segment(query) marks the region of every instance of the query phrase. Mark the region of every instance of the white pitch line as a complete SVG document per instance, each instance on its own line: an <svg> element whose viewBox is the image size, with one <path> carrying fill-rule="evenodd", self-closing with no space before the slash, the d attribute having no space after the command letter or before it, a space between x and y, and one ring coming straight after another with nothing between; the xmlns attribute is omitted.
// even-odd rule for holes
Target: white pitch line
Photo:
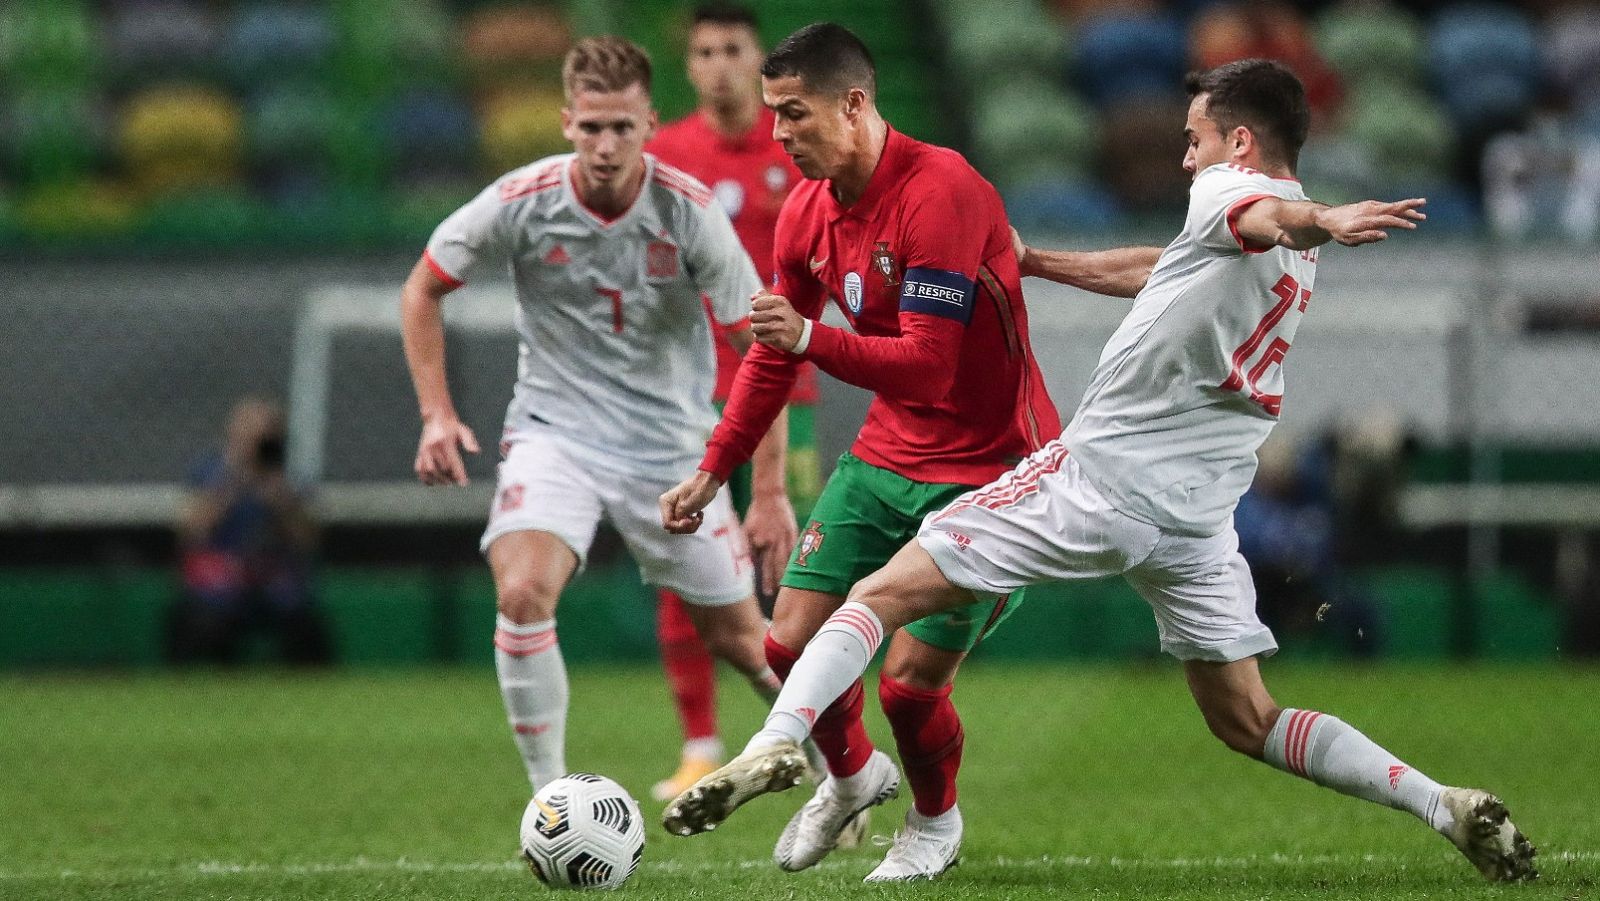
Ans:
<svg viewBox="0 0 1600 901"><path fill-rule="evenodd" d="M23 871L0 871L0 881L17 880L156 879L187 876L222 877L237 875L305 876L348 873L493 873L519 871L524 867L519 861L483 862L430 862L405 859L379 860L360 857L340 862L287 863L203 861L169 867L128 870L96 870L66 869ZM1299 855L1273 854L1236 857L1126 858L1067 855L969 857L964 862L1027 870L1107 867L1115 869L1246 869L1263 866L1327 866L1358 863L1399 868L1421 862L1418 858L1387 855ZM644 861L640 871L668 874L690 874L765 869L774 866L769 858L716 861ZM1539 862L1600 862L1600 851L1564 851L1538 855ZM860 867L871 861L834 858L815 865L815 870L836 870Z"/></svg>

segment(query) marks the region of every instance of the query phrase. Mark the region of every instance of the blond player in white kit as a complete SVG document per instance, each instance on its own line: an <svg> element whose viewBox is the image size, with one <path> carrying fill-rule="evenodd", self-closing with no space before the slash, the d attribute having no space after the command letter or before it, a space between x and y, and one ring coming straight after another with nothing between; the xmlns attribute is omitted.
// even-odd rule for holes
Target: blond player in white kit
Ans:
<svg viewBox="0 0 1600 901"><path fill-rule="evenodd" d="M740 757L701 783L703 803L722 815L773 786L762 775L787 767L810 726L808 711L823 709L865 669L883 636L916 619L1043 581L1122 575L1153 608L1163 650L1181 660L1193 695L1212 732L1232 749L1337 791L1408 811L1451 840L1490 881L1532 879L1534 849L1510 822L1502 802L1484 791L1440 786L1332 715L1277 706L1261 680L1256 657L1276 652L1276 641L1256 616L1254 589L1232 525L1232 510L1254 476L1257 449L1276 422L1282 400L1284 359L1312 296L1320 244L1369 244L1423 220L1421 199L1330 207L1308 201L1293 173L1310 122L1301 84L1287 69L1273 62L1247 59L1190 77L1184 168L1194 176L1185 228L1166 249L1134 248L1085 254L1020 251L1024 273L1134 299L1132 310L1108 342L1080 407L1063 435L994 483L962 496L924 521L918 538L861 583L804 649L767 721Z"/></svg>
<svg viewBox="0 0 1600 901"><path fill-rule="evenodd" d="M494 642L498 677L510 724L534 789L566 772L563 743L569 690L553 616L561 590L581 567L601 517L621 534L647 582L679 592L711 653L731 662L769 699L778 687L761 646L766 626L754 599L750 557L726 491L705 512L705 527L693 535L671 535L660 529L656 498L697 464L717 417L711 403L714 359L704 297L740 352L750 345L749 298L762 286L725 213L700 182L642 153L655 124L648 57L635 44L604 36L578 42L565 59L563 129L576 151L542 160L504 175L438 227L402 291L403 337L424 424L414 469L430 485L467 483L460 451L478 452L477 440L455 413L445 375L441 302L471 276L510 269L518 298L519 375L505 423L497 489L481 545L493 571L499 610Z"/></svg>

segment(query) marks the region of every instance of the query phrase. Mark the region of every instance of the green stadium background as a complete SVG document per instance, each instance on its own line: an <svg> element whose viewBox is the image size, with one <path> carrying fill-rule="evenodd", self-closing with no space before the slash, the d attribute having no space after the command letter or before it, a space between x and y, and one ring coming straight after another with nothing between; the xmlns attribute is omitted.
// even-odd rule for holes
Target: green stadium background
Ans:
<svg viewBox="0 0 1600 901"><path fill-rule="evenodd" d="M666 120L689 111L693 98L679 63L689 4L654 0L513 4L341 0L325 6L332 41L305 66L244 53L138 58L109 6L24 0L0 11L0 108L8 118L0 174L0 256L10 328L0 338L5 409L14 414L0 446L0 667L159 665L165 614L177 591L168 523L185 463L213 441L229 403L242 393L292 394L296 346L310 302L332 287L392 297L432 226L497 171L560 149L558 59L570 37L614 30L644 44L656 60L656 101ZM1308 150L1306 182L1313 195L1338 200L1374 192L1427 191L1438 212L1424 234L1333 263L1328 295L1450 313L1437 332L1416 331L1437 363L1432 394L1415 395L1404 355L1386 357L1374 382L1409 432L1398 494L1406 536L1392 557L1342 566L1341 579L1360 586L1383 638L1370 652L1399 659L1560 657L1593 646L1600 463L1600 340L1592 266L1595 232L1541 214L1530 227L1495 211L1493 138L1545 126L1552 84L1459 98L1436 62L1455 22L1452 4L1377 4L1358 17L1339 4L1284 5L1344 93ZM1180 35L1180 69L1207 39L1205 4L983 3L974 0L757 2L769 44L801 24L831 18L857 29L877 56L884 114L910 135L962 148L1000 187L1029 238L1060 247L1169 238L1184 196L1170 126L1181 99L1170 79L1145 94L1127 86L1171 74L1165 39ZM394 334L374 332L340 338L329 370L327 480L394 489L400 512L328 523L316 587L342 662L351 664L488 663L494 599L468 514L431 520L428 501L403 490L415 429ZM980 653L997 658L1137 659L1156 656L1155 630L1143 605L1118 582L1046 587ZM654 654L652 598L614 542L601 541L594 567L573 586L560 611L563 650L572 662L645 659ZM452 334L453 372L480 437L495 434L510 379L507 335ZM825 459L846 447L863 409L859 392L828 383L818 428ZM425 108L464 135L380 134L409 86L456 100ZM1042 350L1058 403L1069 413L1105 324L1072 355ZM1099 62L1117 40L1150 40L1150 70L1116 84ZM1310 360L1296 352L1311 388L1331 396L1367 362ZM1348 638L1311 624L1283 637L1294 654L1347 654ZM1307 441L1347 425L1352 409L1321 401L1296 426ZM1557 121L1579 153L1593 112L1570 103ZM198 3L219 33L254 6ZM1513 13L1514 25L1542 35L1560 26L1557 13ZM1029 286L1033 307L1082 302L1076 295ZM1354 344L1392 340L1383 327L1347 323ZM1042 327L1073 332L1080 320L1042 309ZM282 178L285 169L316 173L310 188Z"/></svg>

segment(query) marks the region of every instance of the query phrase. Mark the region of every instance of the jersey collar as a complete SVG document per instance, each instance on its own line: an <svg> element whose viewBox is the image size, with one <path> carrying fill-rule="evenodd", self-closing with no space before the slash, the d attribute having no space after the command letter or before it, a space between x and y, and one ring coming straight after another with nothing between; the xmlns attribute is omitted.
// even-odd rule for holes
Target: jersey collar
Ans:
<svg viewBox="0 0 1600 901"><path fill-rule="evenodd" d="M904 162L913 140L886 125L887 133L884 149L861 197L849 209L840 205L830 189L826 195L833 204L835 218L847 215L867 221L872 221L882 203L904 174Z"/></svg>

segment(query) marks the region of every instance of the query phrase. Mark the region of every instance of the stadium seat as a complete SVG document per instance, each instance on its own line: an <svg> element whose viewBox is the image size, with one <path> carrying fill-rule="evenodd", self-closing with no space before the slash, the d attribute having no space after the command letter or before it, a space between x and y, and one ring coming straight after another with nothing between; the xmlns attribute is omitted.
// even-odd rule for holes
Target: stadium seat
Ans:
<svg viewBox="0 0 1600 901"><path fill-rule="evenodd" d="M109 56L118 78L124 81L144 84L177 77L216 76L221 62L222 29L218 18L209 6L180 0L130 0L123 3L111 4L107 30Z"/></svg>
<svg viewBox="0 0 1600 901"><path fill-rule="evenodd" d="M1397 85L1372 84L1354 93L1347 102L1345 117L1347 134L1370 152L1376 178L1382 183L1411 182L1437 177L1450 171L1454 163L1456 137L1449 119L1434 100L1421 92Z"/></svg>
<svg viewBox="0 0 1600 901"><path fill-rule="evenodd" d="M1600 9L1575 7L1556 13L1545 23L1541 36L1544 60L1552 83L1568 97L1581 103L1593 101L1600 93Z"/></svg>
<svg viewBox="0 0 1600 901"><path fill-rule="evenodd" d="M1066 29L1048 17L1034 3L1022 2L997 4L976 0L946 0L942 5L950 58L970 85L978 85L990 78L998 66L1003 65L1010 71L1058 77L1071 70L1072 52Z"/></svg>
<svg viewBox="0 0 1600 901"><path fill-rule="evenodd" d="M293 162L303 165L328 158L341 111L335 96L322 84L312 81L283 81L259 90L247 102L247 146L251 165Z"/></svg>
<svg viewBox="0 0 1600 901"><path fill-rule="evenodd" d="M481 108L481 144L484 158L490 171L497 174L516 168L548 155L568 151L570 147L563 137L559 118L564 98L558 89L546 86L543 90L531 87L504 91L487 101Z"/></svg>
<svg viewBox="0 0 1600 901"><path fill-rule="evenodd" d="M463 60L474 80L480 83L517 75L558 73L561 60L573 39L566 19L558 9L547 5L493 5L474 10L466 16L460 27Z"/></svg>
<svg viewBox="0 0 1600 901"><path fill-rule="evenodd" d="M1429 36L1430 71L1454 122L1467 134L1478 134L1520 122L1534 98L1540 73L1536 36L1529 18L1515 7L1471 5L1448 8L1436 18Z"/></svg>
<svg viewBox="0 0 1600 901"><path fill-rule="evenodd" d="M1078 37L1078 81L1091 101L1102 108L1125 101L1180 96L1188 55L1186 36L1178 19L1165 14L1110 11L1084 22Z"/></svg>
<svg viewBox="0 0 1600 901"><path fill-rule="evenodd" d="M1226 63L1247 58L1263 58L1277 60L1296 73L1304 85L1308 101L1314 113L1319 115L1337 108L1342 93L1338 78L1323 59L1312 41L1305 21L1295 9L1285 3L1268 0L1255 0L1249 3L1231 2L1212 6L1196 14L1190 25L1190 58L1194 69L1207 70Z"/></svg>
<svg viewBox="0 0 1600 901"><path fill-rule="evenodd" d="M202 186L222 185L236 179L243 148L243 113L228 95L208 86L178 84L151 88L133 96L125 106L117 142L128 173L142 190L156 194Z"/></svg>
<svg viewBox="0 0 1600 901"><path fill-rule="evenodd" d="M73 0L45 3L12 3L0 7L0 75L11 85L71 84L82 85L90 79L101 62L99 35L84 3Z"/></svg>
<svg viewBox="0 0 1600 901"><path fill-rule="evenodd" d="M333 13L339 40L335 58L339 87L354 96L379 97L392 93L399 85L420 80L442 80L454 75L454 55L457 51L454 22L434 0L334 0Z"/></svg>
<svg viewBox="0 0 1600 901"><path fill-rule="evenodd" d="M94 95L81 88L61 86L24 88L0 103L0 172L12 174L19 182L33 184L77 181L94 168L104 154L106 124L103 112Z"/></svg>
<svg viewBox="0 0 1600 901"><path fill-rule="evenodd" d="M137 208L127 190L114 184L91 181L45 185L25 192L18 199L15 212L18 229L26 236L47 241L106 240L129 234L135 220Z"/></svg>
<svg viewBox="0 0 1600 901"><path fill-rule="evenodd" d="M972 99L974 149L979 168L999 183L1009 184L1041 176L1081 179L1090 173L1100 139L1096 114L1087 104L1051 85L1032 79L1016 79L997 85Z"/></svg>
<svg viewBox="0 0 1600 901"><path fill-rule="evenodd" d="M257 3L238 9L228 24L224 45L225 65L231 77L242 87L250 87L262 81L307 74L322 74L332 54L336 37L332 20L325 9L310 4Z"/></svg>
<svg viewBox="0 0 1600 901"><path fill-rule="evenodd" d="M478 129L473 114L460 97L448 90L431 87L414 87L401 92L382 112L380 121L381 133L392 149L397 175L404 177L441 174L459 175L474 171Z"/></svg>
<svg viewBox="0 0 1600 901"><path fill-rule="evenodd" d="M1364 2L1360 0L1349 0L1323 13L1316 25L1315 34L1319 49L1346 85L1352 89L1373 82L1397 82L1414 86L1419 82L1425 54L1422 26L1413 16L1385 2Z"/></svg>

